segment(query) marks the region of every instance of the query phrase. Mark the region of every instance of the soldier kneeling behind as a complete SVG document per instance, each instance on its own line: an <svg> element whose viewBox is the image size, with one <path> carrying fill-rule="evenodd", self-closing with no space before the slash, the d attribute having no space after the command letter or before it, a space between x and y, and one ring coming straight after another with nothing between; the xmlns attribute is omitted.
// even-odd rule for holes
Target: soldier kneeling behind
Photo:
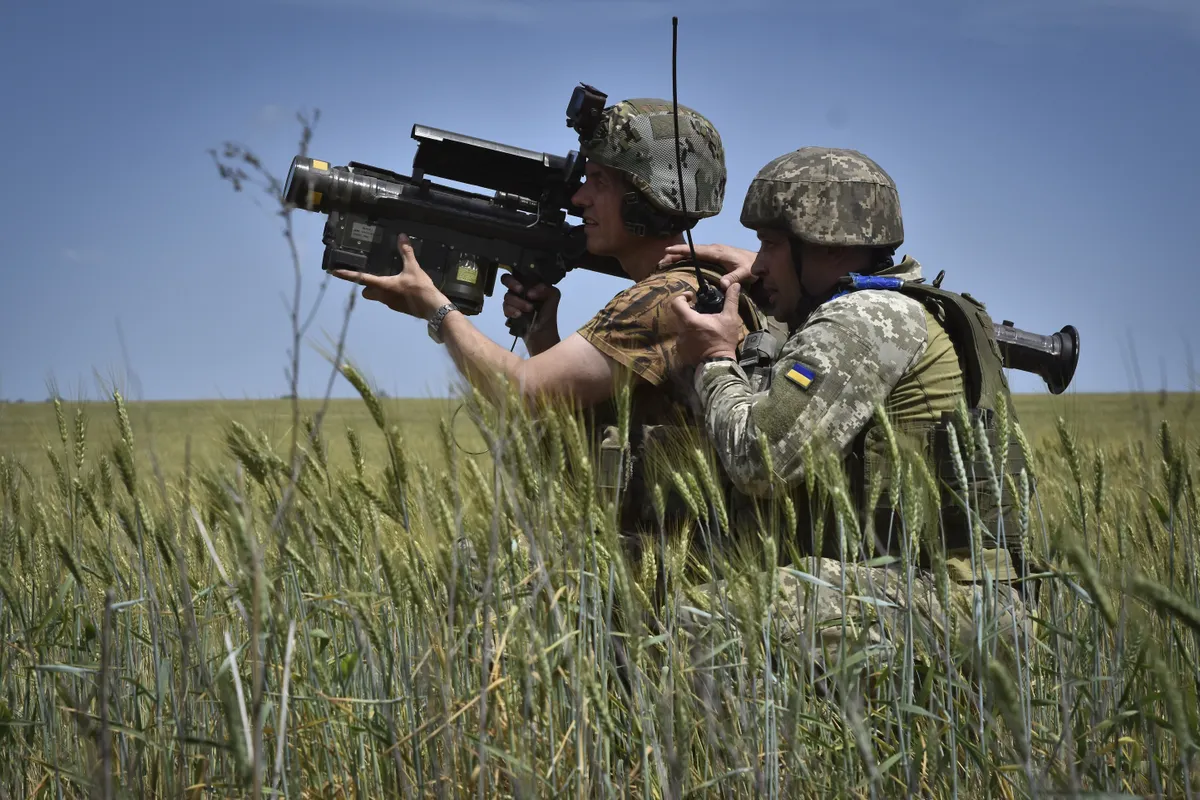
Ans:
<svg viewBox="0 0 1200 800"><path fill-rule="evenodd" d="M924 282L920 265L909 256L893 264L893 254L904 238L896 184L879 165L856 151L806 147L772 160L753 180L742 207L741 222L758 233L761 248L754 258L755 300L790 330L765 387L751 385L739 363L735 328L739 286L729 287L725 313L701 316L680 299L673 304L682 326L677 342L679 362L696 365L693 385L710 440L732 482L749 496L770 497L782 488L793 497L798 530L793 545L802 558L776 582L789 597L786 628L809 633L808 641L840 639L846 630L844 612L856 605L868 621L885 622L911 605L931 633L952 624L958 641L992 638L1018 651L1026 648L1027 565L1012 486L1021 486L1024 453L1006 428L1015 418L992 323L980 302ZM892 469L901 450L925 456L937 489L929 524L913 531L912 495L893 508ZM854 525L836 514L835 496L814 491L813 448L839 458L848 482ZM911 581L899 568L908 546L918 569ZM883 625L862 624L866 641L881 640ZM871 566L869 560L890 554L898 559L891 567ZM947 599L962 610L950 621L941 607ZM849 595L880 597L889 605L850 599ZM936 589L943 575L951 582L947 594ZM846 541L849 530L863 531L861 541ZM875 412L881 407L889 424L882 426ZM700 257L712 259L719 253L705 249Z"/></svg>

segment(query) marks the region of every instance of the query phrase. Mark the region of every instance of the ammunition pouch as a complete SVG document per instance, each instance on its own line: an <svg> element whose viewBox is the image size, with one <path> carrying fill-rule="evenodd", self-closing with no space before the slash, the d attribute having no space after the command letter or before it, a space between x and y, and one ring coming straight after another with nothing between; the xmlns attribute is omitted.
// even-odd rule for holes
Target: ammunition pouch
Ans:
<svg viewBox="0 0 1200 800"><path fill-rule="evenodd" d="M605 427L599 447L598 485L612 498L621 494L629 484L632 474L632 462L629 443L622 441L617 426L611 425Z"/></svg>
<svg viewBox="0 0 1200 800"><path fill-rule="evenodd" d="M968 422L975 431L981 421L988 437L986 444L977 441L973 454L965 452L966 431L955 431L965 484L956 466L949 428L958 424L956 415L947 412L940 422L893 431L920 452L930 457L940 492L936 519L929 520L927 530L903 529L901 514L890 503L891 463L877 425L867 429L856 444L852 463L861 467L852 473L852 486L863 510L860 521L869 543L877 553L897 554L901 535L920 541L919 564L929 567L931 559L929 535L934 531L951 580L968 583L987 578L1005 582L1018 580L1031 572L1024 549L1018 503L1007 477L1015 482L1026 465L1019 442L1011 435L1004 453L992 412L978 409L968 412ZM990 454L999 484L999 496L987 460ZM871 491L880 492L873 509L867 514Z"/></svg>
<svg viewBox="0 0 1200 800"><path fill-rule="evenodd" d="M664 457L660 449L672 439L685 435L677 426L658 424L631 426L629 441L622 443L618 427L611 425L604 427L600 445L598 482L609 498L618 499L621 531L626 534L655 529L660 521L667 527L681 523L690 514L686 504L669 481L662 481L662 519L659 520L652 485L648 479L648 463L656 457L661 462Z"/></svg>

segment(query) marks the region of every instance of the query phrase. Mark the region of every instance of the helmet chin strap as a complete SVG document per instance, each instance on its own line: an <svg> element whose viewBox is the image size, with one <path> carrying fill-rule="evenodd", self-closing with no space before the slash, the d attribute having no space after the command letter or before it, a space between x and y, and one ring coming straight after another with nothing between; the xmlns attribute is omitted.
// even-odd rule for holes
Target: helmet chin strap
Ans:
<svg viewBox="0 0 1200 800"><path fill-rule="evenodd" d="M804 279L802 248L802 243L800 239L789 235L788 241L793 264L797 278L800 297L792 314L788 315L787 323L791 326L799 327L824 301L825 297L810 295L804 286Z"/></svg>
<svg viewBox="0 0 1200 800"><path fill-rule="evenodd" d="M795 237L789 237L789 246L793 264L798 280L799 287L802 299L807 295L803 283L803 268L802 245L801 240Z"/></svg>
<svg viewBox="0 0 1200 800"><path fill-rule="evenodd" d="M803 280L803 273L802 243L800 239L789 235L788 239L794 267L798 281L800 297L793 315L789 315L788 324L801 325L815 310L832 296L837 293L838 287L837 283L827 291L819 295L810 294L805 288ZM884 257L861 270L859 274L868 275L873 275L895 266L890 257Z"/></svg>
<svg viewBox="0 0 1200 800"><path fill-rule="evenodd" d="M664 213L654 208L647 198L630 183L622 198L621 216L625 228L631 233L638 236L660 237L681 234L693 225L694 221Z"/></svg>

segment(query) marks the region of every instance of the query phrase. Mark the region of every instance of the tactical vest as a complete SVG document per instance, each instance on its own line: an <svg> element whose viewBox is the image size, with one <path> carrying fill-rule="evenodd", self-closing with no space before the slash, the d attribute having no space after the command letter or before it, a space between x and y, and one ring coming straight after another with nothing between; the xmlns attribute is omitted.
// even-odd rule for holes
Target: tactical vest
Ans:
<svg viewBox="0 0 1200 800"><path fill-rule="evenodd" d="M1017 421L993 325L982 303L967 294L954 293L931 284L908 282L895 278L850 275L845 281L846 291L869 289L895 290L920 302L926 311L930 344L947 334L961 370L961 384L970 425L977 430L979 421L987 435L987 446L1001 482L1002 497L996 497L984 452L977 446L973 458L966 456L961 426L956 430L966 483L964 487L953 459L949 426L958 424L956 411L944 408L940 419L893 426L896 433L929 454L941 492L939 531L951 578L968 583L988 575L1007 582L1027 573L1016 500L1005 482L1005 474L1017 479L1026 462L1016 437L1009 435L1007 458L1001 453L996 408L998 399L1007 404L1011 422ZM901 531L901 515L890 505L888 444L874 417L857 437L847 463L862 527L876 551L896 552ZM948 351L929 346L923 359L903 376L889 396L889 404L920 396L924 388L914 384L923 369L934 367L934 360L946 361ZM877 477L881 491L872 514L867 511L872 479ZM966 510L955 495L968 498ZM971 528L978 536L972 548ZM922 552L922 560L928 563L928 552ZM957 402L944 397L939 403Z"/></svg>
<svg viewBox="0 0 1200 800"><path fill-rule="evenodd" d="M632 533L632 529L653 530L657 515L652 498L652 489L647 480L646 463L652 449L670 446L671 442L682 440L680 427L669 424L631 425L627 441L623 441L616 425L605 425L599 445L599 485L610 498L619 498L619 511L623 532ZM739 362L755 388L768 384L778 344L778 328L744 292L739 298L739 314L748 332L739 349ZM662 485L665 522L683 519L687 514L687 506L670 485ZM702 266L700 270L704 277L716 284L723 274ZM687 264L677 264L664 272L681 272L692 275L696 268ZM725 493L734 492L731 481L723 479ZM692 424L696 431L702 430L703 424ZM723 469L718 462L718 471L723 473Z"/></svg>

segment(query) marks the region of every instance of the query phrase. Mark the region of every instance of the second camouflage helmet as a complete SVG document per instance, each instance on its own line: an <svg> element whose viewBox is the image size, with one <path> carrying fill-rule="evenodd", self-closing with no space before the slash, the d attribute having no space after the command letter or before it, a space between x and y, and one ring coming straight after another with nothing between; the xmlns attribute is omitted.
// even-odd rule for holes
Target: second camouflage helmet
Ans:
<svg viewBox="0 0 1200 800"><path fill-rule="evenodd" d="M819 147L804 147L775 159L762 168L753 180L747 193L740 218L743 225L752 229L769 228L782 229L802 241L826 246L899 246L904 237L898 192L892 179L876 162L854 150Z"/></svg>
<svg viewBox="0 0 1200 800"><path fill-rule="evenodd" d="M625 100L605 109L591 137L581 144L581 154L595 163L610 167L624 173L637 190L659 211L678 216L680 208L675 139L675 126L671 101L642 98ZM709 120L686 106L678 105L679 155L683 173L684 197L687 219L698 219L716 215L721 210L726 182L725 156L720 136Z"/></svg>

